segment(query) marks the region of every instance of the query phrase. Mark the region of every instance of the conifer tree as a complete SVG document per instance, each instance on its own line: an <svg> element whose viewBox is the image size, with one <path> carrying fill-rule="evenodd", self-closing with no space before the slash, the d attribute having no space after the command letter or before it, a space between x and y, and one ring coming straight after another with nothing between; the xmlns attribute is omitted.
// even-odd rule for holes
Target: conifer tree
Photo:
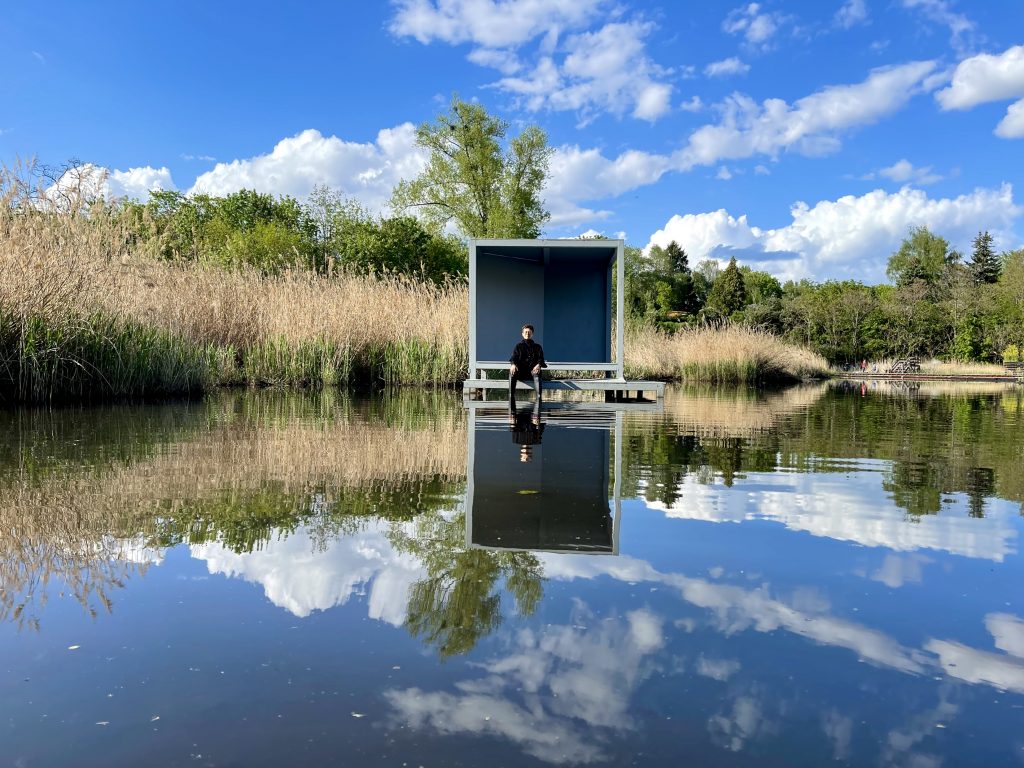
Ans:
<svg viewBox="0 0 1024 768"><path fill-rule="evenodd" d="M734 256L724 271L718 276L713 285L707 301L708 306L719 311L723 316L727 317L744 308L746 304L746 291L743 276L738 267Z"/></svg>
<svg viewBox="0 0 1024 768"><path fill-rule="evenodd" d="M983 283L992 284L997 283L1001 272L1001 266L999 258L993 248L993 239L988 231L980 232L973 241L973 250L970 268L975 284Z"/></svg>

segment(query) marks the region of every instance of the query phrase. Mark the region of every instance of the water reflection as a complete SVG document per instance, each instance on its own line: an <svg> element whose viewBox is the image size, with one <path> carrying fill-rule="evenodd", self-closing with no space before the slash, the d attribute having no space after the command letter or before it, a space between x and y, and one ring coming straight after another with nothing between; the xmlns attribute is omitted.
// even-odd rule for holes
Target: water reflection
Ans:
<svg viewBox="0 0 1024 768"><path fill-rule="evenodd" d="M511 409L493 403L469 402L468 469L466 500L466 541L473 546L507 549L617 553L620 509L621 441L623 411L588 403L535 403L533 408Z"/></svg>
<svg viewBox="0 0 1024 768"><path fill-rule="evenodd" d="M1013 764L1024 751L1013 725L1024 702L1024 603L1020 600L1024 413L1020 388L857 388L821 385L774 392L710 389L669 391L663 413L615 412L602 404L510 411L484 403L465 410L448 394L400 393L372 399L251 392L168 406L0 413L0 539L0 647L10 673L0 679L0 717L10 723L4 751L23 764L58 765L72 763L68 744L96 743L96 765L117 761L97 739L109 734L126 764L156 753L179 765L201 751L212 762L278 765L303 744L311 764L331 764L340 749L357 750L365 764L457 762L478 751L497 764L644 764L929 765Z"/></svg>

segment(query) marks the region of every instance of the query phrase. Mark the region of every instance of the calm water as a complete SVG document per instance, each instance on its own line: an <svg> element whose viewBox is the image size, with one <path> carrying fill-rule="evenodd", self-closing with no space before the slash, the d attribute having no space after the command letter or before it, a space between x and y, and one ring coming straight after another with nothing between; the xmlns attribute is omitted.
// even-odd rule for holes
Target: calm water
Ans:
<svg viewBox="0 0 1024 768"><path fill-rule="evenodd" d="M170 405L0 413L0 766L512 766L601 764L655 766L1024 766L1024 518L1024 393L1018 388L848 389L816 385L769 393L731 390L670 390L662 413L551 404L511 414L498 403L465 408L454 394L407 393L371 399L250 392Z"/></svg>

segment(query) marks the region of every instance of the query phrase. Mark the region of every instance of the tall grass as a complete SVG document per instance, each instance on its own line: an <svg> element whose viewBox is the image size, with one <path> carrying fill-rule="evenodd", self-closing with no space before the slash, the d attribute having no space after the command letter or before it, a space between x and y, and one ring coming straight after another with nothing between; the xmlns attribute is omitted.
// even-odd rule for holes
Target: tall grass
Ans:
<svg viewBox="0 0 1024 768"><path fill-rule="evenodd" d="M178 265L151 259L113 213L99 205L85 211L78 205L46 210L33 203L14 173L0 172L0 383L0 400L92 399L196 392L220 385L245 383L255 385L454 384L469 367L465 337L468 296L462 285L435 286L397 277L342 275L329 278L298 272L271 277L244 270L230 272L198 264Z"/></svg>
<svg viewBox="0 0 1024 768"><path fill-rule="evenodd" d="M627 378L648 378L702 382L756 383L770 381L796 380L827 375L829 366L824 358L806 349L793 346L766 331L731 325L683 330L671 336L650 328L627 329L625 368Z"/></svg>
<svg viewBox="0 0 1024 768"><path fill-rule="evenodd" d="M271 276L245 270L228 271L198 263L169 263L152 257L153 243L139 243L114 213L101 205L85 210L75 201L44 210L12 171L0 171L0 400L40 401L190 393L225 385L284 386L456 384L468 370L468 292L462 283L438 285L398 277L343 274L326 277L300 271ZM776 379L798 379L827 369L822 358L789 346L768 334L730 326L664 335L648 329L632 331L627 338L626 370L631 377L743 383Z"/></svg>

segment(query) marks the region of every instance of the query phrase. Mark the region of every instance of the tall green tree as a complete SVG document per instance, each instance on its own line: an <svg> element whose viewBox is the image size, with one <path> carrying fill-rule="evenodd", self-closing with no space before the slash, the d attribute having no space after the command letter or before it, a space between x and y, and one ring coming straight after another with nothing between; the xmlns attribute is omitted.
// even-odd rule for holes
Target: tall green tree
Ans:
<svg viewBox="0 0 1024 768"><path fill-rule="evenodd" d="M921 282L931 287L938 286L945 275L947 267L958 260L958 254L950 248L949 243L943 238L930 232L927 227L921 226L912 229L902 242L900 248L890 256L886 272L889 278L898 286L904 286L916 282Z"/></svg>
<svg viewBox="0 0 1024 768"><path fill-rule="evenodd" d="M437 233L452 222L465 237L537 237L550 215L544 207L541 193L546 182L552 149L547 145L546 134L537 126L529 126L509 142L507 150L501 148L508 129L508 123L488 114L482 106L454 97L448 112L432 123L425 123L417 129L417 144L431 153L426 167L417 179L400 183L393 193L392 205L397 211L416 210Z"/></svg>
<svg viewBox="0 0 1024 768"><path fill-rule="evenodd" d="M1001 263L993 247L993 239L989 231L979 232L973 241L971 261L969 265L975 283L993 284L998 282L1001 271Z"/></svg>
<svg viewBox="0 0 1024 768"><path fill-rule="evenodd" d="M723 317L730 317L734 313L742 311L746 305L746 290L743 275L737 265L735 257L732 257L728 265L715 280L707 299L707 307Z"/></svg>

